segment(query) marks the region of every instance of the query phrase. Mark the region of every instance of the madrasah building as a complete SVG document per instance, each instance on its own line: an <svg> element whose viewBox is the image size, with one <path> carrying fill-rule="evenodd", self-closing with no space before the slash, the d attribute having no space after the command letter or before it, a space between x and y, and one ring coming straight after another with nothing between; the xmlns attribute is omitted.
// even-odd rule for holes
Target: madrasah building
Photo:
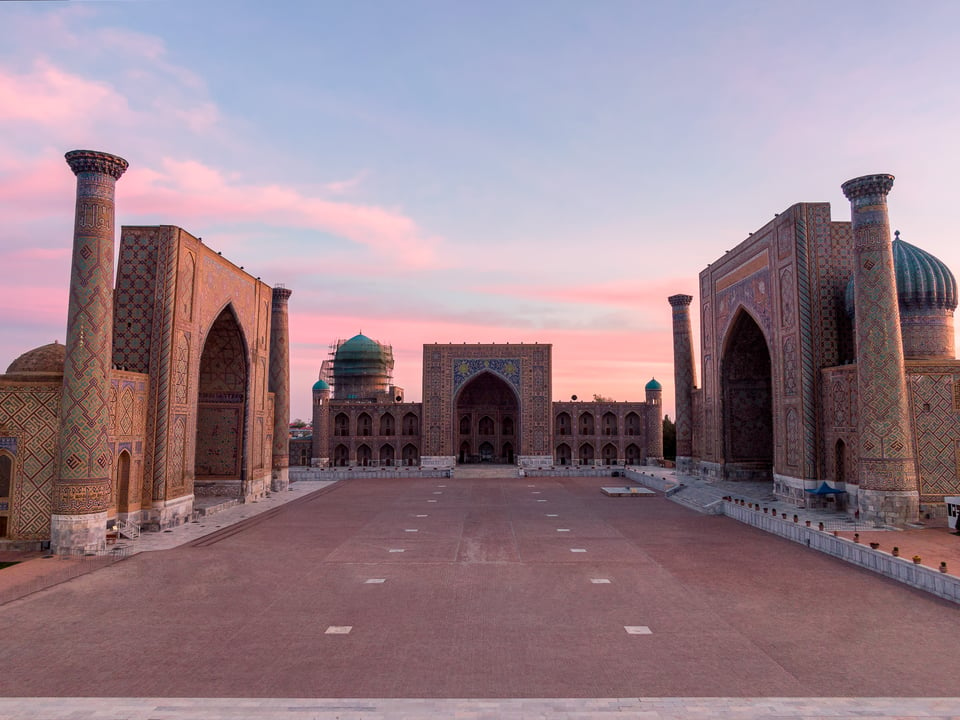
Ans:
<svg viewBox="0 0 960 720"><path fill-rule="evenodd" d="M312 391L313 437L290 440L292 466L334 467L405 467L444 468L477 463L510 464L528 468L576 466L581 469L661 463L663 458L661 385L654 378L645 385L645 402L591 401L552 402L552 346L548 344L429 344L423 346L423 402L405 402L403 389L392 384L393 348L361 334L335 344L331 360L324 362Z"/></svg>
<svg viewBox="0 0 960 720"><path fill-rule="evenodd" d="M769 482L775 496L798 504L826 501L865 520L899 525L944 512L944 496L960 496L960 364L955 357L953 316L958 301L955 277L941 261L890 232L887 198L895 180L890 174L859 177L841 185L851 205L851 222L833 220L828 203L801 203L791 206L699 274L701 383L697 386L690 316L691 295L672 295L676 398L677 471L702 478Z"/></svg>
<svg viewBox="0 0 960 720"><path fill-rule="evenodd" d="M129 165L125 159L106 153L81 150L65 154L77 180L66 342L37 347L15 359L0 377L0 547L30 549L47 545L58 554L94 554L104 552L108 534L170 527L190 520L205 503L256 499L288 485L289 371L286 288L268 286L176 226L123 227L114 287L115 185Z"/></svg>

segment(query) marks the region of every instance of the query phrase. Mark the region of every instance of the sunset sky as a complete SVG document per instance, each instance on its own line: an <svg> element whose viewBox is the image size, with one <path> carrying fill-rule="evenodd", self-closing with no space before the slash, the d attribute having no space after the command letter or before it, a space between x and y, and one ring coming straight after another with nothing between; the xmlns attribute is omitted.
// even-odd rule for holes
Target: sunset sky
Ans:
<svg viewBox="0 0 960 720"><path fill-rule="evenodd" d="M394 346L396 383L420 400L422 344L436 342L553 343L555 400L602 394L620 400L643 400L643 385L654 376L663 383L665 411L674 414L670 293L695 294L700 270L796 201L829 201L836 219L850 219L840 184L857 175L888 171L898 177L890 199L891 221L905 240L926 249L960 272L956 219L960 186L960 2L622 2L615 0L278 2L143 0L127 2L0 2L0 371L26 349L64 338L75 182L62 154L76 148L107 151L127 158L131 168L117 185L117 224L178 224L270 284L282 283L291 289L292 416L309 417L310 389L331 342L360 332Z"/></svg>

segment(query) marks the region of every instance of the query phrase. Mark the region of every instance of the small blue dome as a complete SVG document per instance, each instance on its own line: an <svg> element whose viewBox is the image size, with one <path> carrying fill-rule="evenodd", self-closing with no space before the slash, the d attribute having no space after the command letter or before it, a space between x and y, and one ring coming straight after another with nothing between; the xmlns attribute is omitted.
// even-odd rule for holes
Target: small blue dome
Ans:
<svg viewBox="0 0 960 720"><path fill-rule="evenodd" d="M662 391L662 385L654 378L649 381L645 386L645 390L650 391Z"/></svg>
<svg viewBox="0 0 960 720"><path fill-rule="evenodd" d="M312 389L315 393L316 391L329 390L331 386L323 380L319 380L313 385Z"/></svg>

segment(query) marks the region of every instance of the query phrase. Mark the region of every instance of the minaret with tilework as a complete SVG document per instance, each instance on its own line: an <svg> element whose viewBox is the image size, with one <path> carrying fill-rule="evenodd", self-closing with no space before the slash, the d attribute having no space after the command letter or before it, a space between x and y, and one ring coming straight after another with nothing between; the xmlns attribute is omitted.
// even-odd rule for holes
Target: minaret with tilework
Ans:
<svg viewBox="0 0 960 720"><path fill-rule="evenodd" d="M290 404L289 390L290 382L288 303L292 291L280 285L272 288L272 312L271 316L269 390L274 394L274 406L271 491L285 490L289 484L289 438Z"/></svg>
<svg viewBox="0 0 960 720"><path fill-rule="evenodd" d="M693 296L679 294L668 297L668 301L672 307L673 324L675 397L676 465L678 473L693 473L693 421L692 392L695 382L694 375L695 371L690 313L689 309Z"/></svg>
<svg viewBox="0 0 960 720"><path fill-rule="evenodd" d="M52 498L51 547L57 554L82 554L102 551L105 547L107 512L111 504L113 460L108 441L110 423L108 403L109 375L112 358L113 290L115 184L129 165L125 159L102 152L78 150L66 153L65 159L77 177L75 222L70 280L65 361L59 423L58 465Z"/></svg>
<svg viewBox="0 0 960 720"><path fill-rule="evenodd" d="M887 173L854 178L841 186L850 203L854 245L854 283L858 410L858 505L862 519L894 524L915 521L920 511L912 431L910 422L896 282L886 198L895 178Z"/></svg>

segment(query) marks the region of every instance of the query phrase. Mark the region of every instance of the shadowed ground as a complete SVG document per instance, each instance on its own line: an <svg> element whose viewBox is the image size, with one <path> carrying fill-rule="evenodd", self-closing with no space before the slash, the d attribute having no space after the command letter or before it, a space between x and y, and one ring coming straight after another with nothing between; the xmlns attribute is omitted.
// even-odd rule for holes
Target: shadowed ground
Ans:
<svg viewBox="0 0 960 720"><path fill-rule="evenodd" d="M339 484L174 550L144 554L0 607L1 695L12 696L347 697L921 696L954 695L960 675L960 614L955 606L719 516L701 516L658 497L613 499L599 493L604 478L516 479L356 480ZM650 634L630 635L623 626L648 626ZM326 634L330 626L351 626L350 634Z"/></svg>

